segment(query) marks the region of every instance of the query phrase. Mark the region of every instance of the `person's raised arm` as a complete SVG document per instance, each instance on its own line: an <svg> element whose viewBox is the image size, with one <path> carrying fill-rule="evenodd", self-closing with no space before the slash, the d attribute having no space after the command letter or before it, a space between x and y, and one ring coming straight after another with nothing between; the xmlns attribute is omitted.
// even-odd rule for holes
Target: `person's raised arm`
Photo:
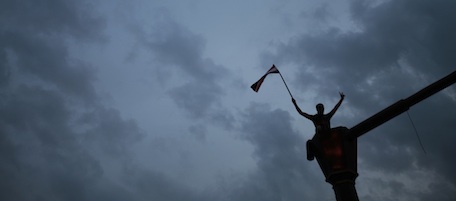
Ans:
<svg viewBox="0 0 456 201"><path fill-rule="evenodd" d="M301 111L301 110L297 104L295 99L293 98L292 97L292 102L294 105L299 114L300 114L308 119L311 119L311 115L310 115L306 113Z"/></svg>
<svg viewBox="0 0 456 201"><path fill-rule="evenodd" d="M341 104L344 99L345 95L343 93L339 92L340 96L341 97L339 101L331 111L332 112L328 113L329 117L331 118L335 113Z"/></svg>

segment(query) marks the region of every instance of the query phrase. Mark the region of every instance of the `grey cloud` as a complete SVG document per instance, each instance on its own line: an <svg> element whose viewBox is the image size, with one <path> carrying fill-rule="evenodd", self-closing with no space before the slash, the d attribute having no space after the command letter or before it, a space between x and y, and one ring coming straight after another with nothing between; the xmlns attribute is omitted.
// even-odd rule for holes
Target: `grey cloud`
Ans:
<svg viewBox="0 0 456 201"><path fill-rule="evenodd" d="M82 61L74 61L69 58L78 56L69 54L67 42L72 40L82 43L97 43L103 40L103 20L95 15L90 9L91 5L80 1L0 1L0 8L0 76L1 80L0 121L0 200L149 200L157 197L166 201L198 196L188 192L187 188L177 183L168 182L166 177L156 177L152 171L144 177L132 175L140 169L130 164L135 163L133 146L142 138L143 132L133 120L125 120L117 110L103 105L94 88L94 70ZM130 181L134 184L131 189L125 186L126 182L119 184L116 180L122 180L121 175L113 175L112 170L117 169L128 169L123 173L125 177L132 176ZM148 182L156 185L141 185ZM187 191L187 196L178 193ZM134 194L144 192L144 196ZM150 189L159 186L163 189Z"/></svg>
<svg viewBox="0 0 456 201"><path fill-rule="evenodd" d="M158 71L162 76L164 71L182 75L186 84L172 88L169 93L172 99L176 102L177 106L185 110L191 117L200 119L205 118L209 115L207 112L210 108L217 107L220 103L221 97L224 93L224 89L220 85L220 81L227 76L229 72L225 67L216 64L210 59L204 57L203 53L205 45L205 41L202 36L194 33L172 19L167 12L162 11L159 16L150 34L141 29L134 31L138 40L152 53L152 56L157 63ZM157 78L162 80L164 78Z"/></svg>
<svg viewBox="0 0 456 201"><path fill-rule="evenodd" d="M193 82L182 86L175 88L170 91L170 95L174 100L179 107L185 109L191 117L201 118L207 115L209 109L215 106L214 104L220 100L217 96L220 93L221 89L218 85L209 85L209 83L199 82Z"/></svg>
<svg viewBox="0 0 456 201"><path fill-rule="evenodd" d="M204 141L206 138L207 130L205 126L203 125L193 125L189 127L189 131L193 136L194 134L195 138L201 141Z"/></svg>
<svg viewBox="0 0 456 201"><path fill-rule="evenodd" d="M387 2L371 8L368 3L355 0L352 4L352 15L360 30L353 32L343 32L336 28L330 28L327 32L310 35L304 35L293 40L279 48L277 59L287 62L295 62L307 67L314 66L317 75L333 86L349 88L364 87L366 78L370 78L374 76L387 77L402 73L401 62L405 62L418 72L427 74L435 79L447 73L453 68L454 58L449 54L454 51L454 27L447 25L454 24L454 13L447 8L455 7L451 1L428 2L424 1L415 1ZM301 82L302 86L315 86L312 78L308 79L311 75L303 70L299 75L303 78ZM392 86L397 82L390 82ZM393 90L386 89L386 93Z"/></svg>
<svg viewBox="0 0 456 201"><path fill-rule="evenodd" d="M207 60L206 61L202 58L203 49L204 51L205 42L202 36L194 33L173 21L169 20L166 24L157 25L157 30L150 35L150 41L148 41L146 45L156 54L155 58L162 63L180 69L192 78L196 80L211 80L217 77L218 66L214 65L211 61Z"/></svg>
<svg viewBox="0 0 456 201"><path fill-rule="evenodd" d="M207 194L199 193L179 184L178 181L173 180L166 176L160 173L144 170L140 168L136 168L135 171L128 171L124 179L129 186L134 187L133 191L136 195L136 200L161 200L178 201L185 200L196 201L213 200Z"/></svg>
<svg viewBox="0 0 456 201"><path fill-rule="evenodd" d="M200 121L199 125L216 125L221 126L226 129L232 129L235 121L233 114L222 106L222 98L225 94L225 87L222 86L227 77L231 77L230 72L223 66L216 64L211 58L204 58L205 41L204 37L191 31L184 26L176 22L166 10L160 10L150 33L148 33L141 28L132 29L137 39L151 54L157 73L156 77L164 86L171 85L170 81L178 77L184 83L169 89L167 94L172 98L178 108L182 110L184 114L196 121ZM190 134L195 131L189 130Z"/></svg>
<svg viewBox="0 0 456 201"><path fill-rule="evenodd" d="M92 69L84 65L82 62L69 60L67 51L65 44L64 36L69 36L78 40L97 42L102 40L101 30L104 24L102 19L88 14L90 5L82 3L76 3L72 1L52 1L54 0L34 2L10 1L7 0L0 2L1 12L0 22L2 25L0 33L0 44L2 47L2 77L9 77L14 75L14 71L18 71L16 76L21 76L25 79L37 79L62 90L87 99L95 95L92 87L89 83L94 79Z"/></svg>
<svg viewBox="0 0 456 201"><path fill-rule="evenodd" d="M47 199L51 198L69 200L80 200L84 198L84 188L101 176L103 171L100 165L75 138L76 134L69 125L70 113L63 100L62 94L41 89L37 87L22 87L12 92L7 94L5 102L1 105L0 128L2 135L2 155L7 156L1 162L1 174L5 176L0 185L4 187L1 194L3 200L20 200ZM34 189L24 194L24 189Z"/></svg>
<svg viewBox="0 0 456 201"><path fill-rule="evenodd" d="M452 11L456 4L452 1L441 0L433 2L423 1L405 1L384 3L377 7L371 9L364 3L360 1L356 1L352 5L352 11L355 20L359 21L365 32L365 36L370 35L381 43L380 46L384 46L383 43L389 44L394 48L393 44L404 54L414 68L426 70L434 66L433 73L442 72L443 69L453 68L452 64L456 63L450 52L454 51L456 42L454 38L456 28L448 25L454 24L456 20Z"/></svg>
<svg viewBox="0 0 456 201"><path fill-rule="evenodd" d="M54 38L38 37L28 35L28 33L18 33L12 32L1 35L1 41L4 45L4 50L8 52L9 59L6 68L15 68L17 72L22 77L31 81L37 80L47 82L45 83L75 96L87 99L93 98L95 92L93 88L90 84L94 79L93 71L81 62L74 62L70 63L66 49L60 41ZM61 66L67 66L64 68Z"/></svg>
<svg viewBox="0 0 456 201"><path fill-rule="evenodd" d="M85 113L76 121L87 129L84 130L84 143L87 145L91 145L100 148L114 157L121 157L124 153L128 153L130 146L144 137L144 133L137 125L135 121L131 120L124 120L118 111L112 108L98 107Z"/></svg>
<svg viewBox="0 0 456 201"><path fill-rule="evenodd" d="M35 36L42 34L49 36L56 32L68 34L81 40L102 39L102 36L100 31L104 23L103 18L94 17L94 13L91 9L92 5L85 2L78 2L63 0L25 1L4 0L0 2L0 18L2 22L2 27L10 31L26 33L34 33ZM58 39L58 35L54 35L56 39Z"/></svg>
<svg viewBox="0 0 456 201"><path fill-rule="evenodd" d="M420 200L424 201L427 200L435 200L450 201L455 199L454 190L454 186L448 185L449 184L436 183L432 183L429 187L430 191L436 193L430 193L422 192L423 195L421 196Z"/></svg>

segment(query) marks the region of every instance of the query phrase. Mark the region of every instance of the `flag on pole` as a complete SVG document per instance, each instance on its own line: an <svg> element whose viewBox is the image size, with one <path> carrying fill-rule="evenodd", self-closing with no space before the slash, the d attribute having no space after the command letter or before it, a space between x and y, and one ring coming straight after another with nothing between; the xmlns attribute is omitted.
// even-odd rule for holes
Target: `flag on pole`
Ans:
<svg viewBox="0 0 456 201"><path fill-rule="evenodd" d="M274 64L273 65L266 73L266 74L261 77L258 81L251 85L251 88L256 92L258 92L259 89L264 80L268 74L274 73L278 73L280 74L279 70L276 68Z"/></svg>

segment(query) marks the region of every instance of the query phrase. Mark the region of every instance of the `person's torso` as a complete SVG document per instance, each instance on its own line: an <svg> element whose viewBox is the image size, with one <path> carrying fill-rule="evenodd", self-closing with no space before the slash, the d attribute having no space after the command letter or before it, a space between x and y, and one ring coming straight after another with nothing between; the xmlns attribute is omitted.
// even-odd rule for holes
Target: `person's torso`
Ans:
<svg viewBox="0 0 456 201"><path fill-rule="evenodd" d="M330 129L330 116L328 115L321 115L317 114L312 116L312 119L311 119L315 126L317 130L320 129Z"/></svg>

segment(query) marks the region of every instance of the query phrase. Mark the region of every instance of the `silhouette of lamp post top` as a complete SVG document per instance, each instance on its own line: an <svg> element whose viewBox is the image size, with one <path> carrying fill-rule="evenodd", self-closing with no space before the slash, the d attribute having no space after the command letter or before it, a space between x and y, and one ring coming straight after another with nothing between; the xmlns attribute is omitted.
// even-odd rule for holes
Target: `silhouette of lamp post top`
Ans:
<svg viewBox="0 0 456 201"><path fill-rule="evenodd" d="M312 161L315 157L328 183L332 184L336 197L336 201L359 201L355 186L355 180L358 175L357 170L357 138L408 110L412 106L442 90L456 82L456 70L443 78L433 83L405 99L400 100L377 113L349 129L345 127L330 128L330 120L341 104L344 99L345 95L340 93L341 98L334 108L330 113L324 115L324 107L321 103L317 105L317 114L311 115L301 111L294 98L291 99L299 114L312 121L317 129L312 139L307 141L307 159Z"/></svg>

